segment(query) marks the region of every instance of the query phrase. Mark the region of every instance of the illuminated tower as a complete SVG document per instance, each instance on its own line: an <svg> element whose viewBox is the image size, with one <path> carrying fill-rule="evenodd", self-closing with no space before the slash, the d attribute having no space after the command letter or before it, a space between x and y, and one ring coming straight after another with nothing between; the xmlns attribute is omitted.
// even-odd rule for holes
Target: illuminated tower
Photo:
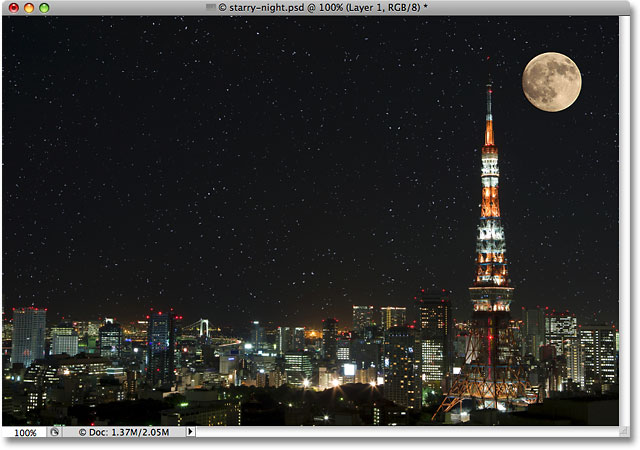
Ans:
<svg viewBox="0 0 640 450"><path fill-rule="evenodd" d="M504 231L501 219L498 192L499 181L498 150L494 142L493 120L491 108L492 86L490 81L487 85L487 106L485 136L481 154L482 162L482 193L481 214L476 247L477 254L475 280L469 289L473 310L471 335L467 345L465 362L438 411L448 412L464 399L473 399L477 408L511 409L515 405L529 403L533 399L524 369L520 364L517 346L510 326L510 309L514 288L509 285Z"/></svg>

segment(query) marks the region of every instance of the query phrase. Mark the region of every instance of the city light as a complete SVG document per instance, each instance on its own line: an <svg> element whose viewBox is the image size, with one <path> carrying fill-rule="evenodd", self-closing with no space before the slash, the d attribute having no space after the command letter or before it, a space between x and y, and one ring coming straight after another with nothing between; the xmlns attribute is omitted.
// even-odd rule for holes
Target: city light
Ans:
<svg viewBox="0 0 640 450"><path fill-rule="evenodd" d="M604 150L593 158L575 159L591 143L620 143L608 117L615 113L617 72L612 64L591 64L602 55L615 62L617 53L600 42L618 44L613 18L600 21L601 28L579 18L551 20L480 20L477 30L463 35L451 17L404 20L399 38L371 21L354 35L352 26L309 23L304 28L271 26L270 18L238 20L216 29L216 46L201 23L186 16L177 21L124 16L91 21L90 33L62 15L71 9L46 3L6 3L7 64L5 117L13 118L5 141L7 162L7 232L7 298L3 314L3 420L51 436L52 424L64 434L115 432L127 421L192 437L207 435L194 428L269 425L330 435L334 426L381 426L474 425L585 425L616 420L617 398L628 399L619 382L626 355L621 353L616 290L603 291L601 284L616 286L616 237L615 173L605 172L621 162ZM584 47L584 70L608 89L607 101L593 94L547 133L540 147L531 136L542 121L527 128L518 90L524 55L556 46L567 36L567 49ZM33 41L53 44L44 68L58 74L68 62L88 62L66 83L42 83L39 50L29 48L33 22L42 22ZM501 56L493 85L489 68L475 67L487 47ZM345 41L336 56L335 45L304 47L310 34ZM581 214L584 194L602 212L594 221ZM584 111L597 111L599 126L581 130ZM33 121L51 109L46 133ZM574 42L559 26L586 31ZM280 70L311 90L281 82ZM220 3L207 5L208 15L222 11ZM458 435L457 429L446 426L437 435ZM580 162L577 173L564 164L567 159ZM388 98L399 86L397 101L388 109ZM508 202L499 205L500 178ZM498 105L494 134L492 100ZM24 95L24 86L35 86L34 95ZM503 141L507 163L498 160ZM532 307L538 297L550 306ZM186 71L173 79L166 70ZM86 111L78 123L72 111ZM187 61L176 56L187 47ZM515 298L517 318L509 309Z"/></svg>

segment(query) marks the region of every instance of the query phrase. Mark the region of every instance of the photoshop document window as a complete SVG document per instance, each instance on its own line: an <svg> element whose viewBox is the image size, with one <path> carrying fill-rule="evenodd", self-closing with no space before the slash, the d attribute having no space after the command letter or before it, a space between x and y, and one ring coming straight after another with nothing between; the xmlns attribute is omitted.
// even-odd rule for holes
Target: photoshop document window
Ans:
<svg viewBox="0 0 640 450"><path fill-rule="evenodd" d="M276 1L2 1L2 436L26 439L194 438L259 436L410 437L479 436L630 437L629 159L630 5L626 2Z"/></svg>

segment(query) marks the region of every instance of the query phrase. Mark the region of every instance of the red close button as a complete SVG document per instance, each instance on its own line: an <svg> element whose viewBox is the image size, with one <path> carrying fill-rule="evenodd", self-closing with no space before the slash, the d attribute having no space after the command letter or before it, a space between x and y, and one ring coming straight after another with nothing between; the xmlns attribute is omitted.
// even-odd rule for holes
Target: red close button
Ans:
<svg viewBox="0 0 640 450"><path fill-rule="evenodd" d="M19 5L16 3L11 3L9 6L9 12L13 13L17 13L19 10Z"/></svg>

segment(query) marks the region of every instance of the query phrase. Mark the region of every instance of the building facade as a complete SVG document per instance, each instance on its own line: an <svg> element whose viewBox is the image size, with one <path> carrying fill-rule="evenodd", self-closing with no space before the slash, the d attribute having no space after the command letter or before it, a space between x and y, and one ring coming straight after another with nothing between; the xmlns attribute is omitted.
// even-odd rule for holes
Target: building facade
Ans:
<svg viewBox="0 0 640 450"><path fill-rule="evenodd" d="M545 322L544 311L538 308L526 309L523 312L523 328L522 333L524 341L523 344L524 355L531 354L535 359L539 359L539 347L545 344Z"/></svg>
<svg viewBox="0 0 640 450"><path fill-rule="evenodd" d="M172 384L174 380L176 340L178 323L178 317L172 312L153 311L148 317L146 376L148 383L153 386Z"/></svg>
<svg viewBox="0 0 640 450"><path fill-rule="evenodd" d="M322 335L322 355L324 359L335 362L337 360L338 320L334 318L328 318L323 320Z"/></svg>
<svg viewBox="0 0 640 450"><path fill-rule="evenodd" d="M429 383L440 385L443 379L453 371L453 320L449 293L445 290L439 291L429 291L421 290L416 297L416 303L419 320L422 373L423 380Z"/></svg>
<svg viewBox="0 0 640 450"><path fill-rule="evenodd" d="M285 354L285 369L287 381L291 385L300 387L304 386L306 380L311 379L313 372L313 368L310 354L305 352L290 352Z"/></svg>
<svg viewBox="0 0 640 450"><path fill-rule="evenodd" d="M583 352L584 370L584 389L591 392L599 392L607 386L618 384L618 354L616 350L616 330L608 325L593 325L580 327L579 337Z"/></svg>
<svg viewBox="0 0 640 450"><path fill-rule="evenodd" d="M77 333L71 324L64 323L51 328L51 355L66 354L70 356L75 356L78 352L78 347L79 339Z"/></svg>
<svg viewBox="0 0 640 450"><path fill-rule="evenodd" d="M353 329L356 333L360 334L364 332L365 328L372 327L376 325L374 316L375 310L373 306L363 306L353 305L352 309L353 325Z"/></svg>
<svg viewBox="0 0 640 450"><path fill-rule="evenodd" d="M545 344L554 346L556 350L556 355L562 355L566 357L568 350L569 341L577 336L578 325L575 315L567 312L560 312L553 311L545 313Z"/></svg>
<svg viewBox="0 0 640 450"><path fill-rule="evenodd" d="M46 310L41 308L32 307L16 309L13 312L13 320L11 364L20 363L28 368L34 360L45 358L46 318Z"/></svg>
<svg viewBox="0 0 640 450"><path fill-rule="evenodd" d="M118 359L121 357L123 342L123 336L122 327L117 323L110 319L106 319L105 323L99 330L99 344L100 356L111 359Z"/></svg>
<svg viewBox="0 0 640 450"><path fill-rule="evenodd" d="M421 362L420 357L420 341L417 331L406 326L388 328L385 339L384 388L384 397L398 405L410 409L420 409L422 404Z"/></svg>
<svg viewBox="0 0 640 450"><path fill-rule="evenodd" d="M407 324L407 311L406 307L398 307L389 306L385 307L381 307L381 320L380 322L382 330L387 330L392 327L403 326Z"/></svg>

